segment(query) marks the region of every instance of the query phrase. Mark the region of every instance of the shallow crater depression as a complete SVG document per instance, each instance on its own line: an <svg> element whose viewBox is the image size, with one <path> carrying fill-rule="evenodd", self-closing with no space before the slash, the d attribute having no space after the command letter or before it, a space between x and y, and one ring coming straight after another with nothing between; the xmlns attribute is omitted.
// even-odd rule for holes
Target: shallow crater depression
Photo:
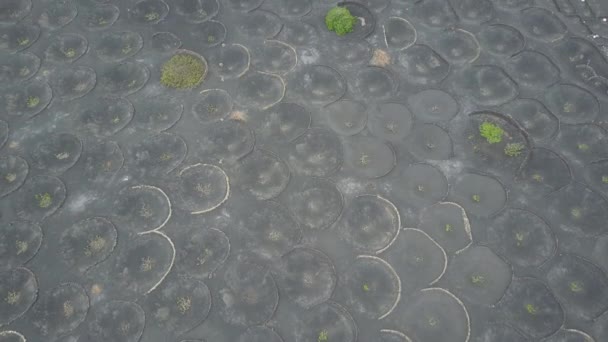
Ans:
<svg viewBox="0 0 608 342"><path fill-rule="evenodd" d="M603 341L607 337L608 284L606 210L608 206L608 54L605 5L601 1L463 0L357 0L353 1L279 0L4 0L0 6L0 321L0 341L99 342L233 341L314 342L398 341L402 342Z"/></svg>

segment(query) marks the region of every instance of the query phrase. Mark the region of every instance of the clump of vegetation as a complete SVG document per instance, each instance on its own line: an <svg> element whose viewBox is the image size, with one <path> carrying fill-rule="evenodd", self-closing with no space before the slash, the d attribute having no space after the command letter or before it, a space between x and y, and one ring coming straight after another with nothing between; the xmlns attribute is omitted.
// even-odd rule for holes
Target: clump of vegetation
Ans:
<svg viewBox="0 0 608 342"><path fill-rule="evenodd" d="M76 52L75 49L71 48L67 48L69 49L65 50L64 55L68 58L72 58L76 56Z"/></svg>
<svg viewBox="0 0 608 342"><path fill-rule="evenodd" d="M84 254L89 257L102 251L106 244L106 240L102 237L98 235L88 241L88 245L85 249Z"/></svg>
<svg viewBox="0 0 608 342"><path fill-rule="evenodd" d="M478 203L482 200L481 199L480 195L476 194L475 193L472 197L472 200L477 203Z"/></svg>
<svg viewBox="0 0 608 342"><path fill-rule="evenodd" d="M21 297L21 294L18 292L9 291L5 300L9 305L14 305L18 303Z"/></svg>
<svg viewBox="0 0 608 342"><path fill-rule="evenodd" d="M75 308L74 307L70 301L67 301L63 303L63 314L65 318L69 318L73 316L75 312Z"/></svg>
<svg viewBox="0 0 608 342"><path fill-rule="evenodd" d="M577 219L581 217L582 213L581 214L581 209L577 208L573 208L572 210L571 208L571 213L572 217L577 218Z"/></svg>
<svg viewBox="0 0 608 342"><path fill-rule="evenodd" d="M26 104L28 108L32 108L37 106L40 102L40 101L39 97L34 96L30 96L29 98L28 96L27 102Z"/></svg>
<svg viewBox="0 0 608 342"><path fill-rule="evenodd" d="M140 271L143 272L148 272L154 268L155 262L152 258L148 257L144 257L146 258L142 258L140 266Z"/></svg>
<svg viewBox="0 0 608 342"><path fill-rule="evenodd" d="M338 36L342 36L353 31L353 27L357 19L350 12L347 8L343 7L335 7L330 9L326 15L325 20L326 25L329 31L335 32Z"/></svg>
<svg viewBox="0 0 608 342"><path fill-rule="evenodd" d="M524 239L524 234L519 232L515 234L516 242L517 240L516 245L520 248Z"/></svg>
<svg viewBox="0 0 608 342"><path fill-rule="evenodd" d="M171 160L173 156L171 155L173 154L165 152L158 158L162 161L166 161Z"/></svg>
<svg viewBox="0 0 608 342"><path fill-rule="evenodd" d="M148 21L155 21L159 19L160 17L159 13L155 12L150 12L145 15L145 19Z"/></svg>
<svg viewBox="0 0 608 342"><path fill-rule="evenodd" d="M177 300L177 307L179 311L182 315L185 315L190 310L192 306L192 302L190 297L179 297Z"/></svg>
<svg viewBox="0 0 608 342"><path fill-rule="evenodd" d="M24 46L28 44L29 44L30 41L29 38L25 37L23 38L18 38L17 40L17 44L18 42L19 46Z"/></svg>
<svg viewBox="0 0 608 342"><path fill-rule="evenodd" d="M322 330L319 334L317 341L320 342L324 342L328 341L328 331L326 330Z"/></svg>
<svg viewBox="0 0 608 342"><path fill-rule="evenodd" d="M270 240L275 242L280 240L279 239L281 238L281 234L277 231L274 230L270 232L269 237Z"/></svg>
<svg viewBox="0 0 608 342"><path fill-rule="evenodd" d="M501 142L504 134L504 130L499 126L495 124L488 122L483 122L479 127L480 135L486 139L488 143L492 144Z"/></svg>
<svg viewBox="0 0 608 342"><path fill-rule="evenodd" d="M532 304L526 304L525 307L527 312L532 315L536 315L538 312L538 308Z"/></svg>
<svg viewBox="0 0 608 342"><path fill-rule="evenodd" d="M8 173L4 178L7 182L11 183L16 180L17 176L15 173Z"/></svg>
<svg viewBox="0 0 608 342"><path fill-rule="evenodd" d="M484 283L485 281L485 277L481 275L474 275L472 276L471 277L471 281L473 284L480 285Z"/></svg>
<svg viewBox="0 0 608 342"><path fill-rule="evenodd" d="M578 293L583 291L583 288L581 284L577 281L574 281L569 284L569 287L572 292Z"/></svg>
<svg viewBox="0 0 608 342"><path fill-rule="evenodd" d="M18 240L14 243L17 249L16 255L20 255L27 251L29 247L29 244L25 241Z"/></svg>
<svg viewBox="0 0 608 342"><path fill-rule="evenodd" d="M38 202L38 206L41 208L48 208L52 203L52 198L50 194L48 193L45 193L41 194L37 194L34 196L35 198Z"/></svg>
<svg viewBox="0 0 608 342"><path fill-rule="evenodd" d="M515 157L519 156L522 152L525 146L521 143L508 143L505 147L504 151L505 155L509 156L510 157Z"/></svg>
<svg viewBox="0 0 608 342"><path fill-rule="evenodd" d="M199 57L186 53L179 54L176 54L163 65L161 71L161 84L166 87L178 89L183 89L195 87L201 83L206 73L206 65Z"/></svg>

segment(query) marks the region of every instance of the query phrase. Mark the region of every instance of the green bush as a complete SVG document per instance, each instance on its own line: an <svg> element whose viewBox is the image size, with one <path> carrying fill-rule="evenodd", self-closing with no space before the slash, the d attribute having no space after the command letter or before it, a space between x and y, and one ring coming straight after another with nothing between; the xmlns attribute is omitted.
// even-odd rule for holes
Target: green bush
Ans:
<svg viewBox="0 0 608 342"><path fill-rule="evenodd" d="M48 193L44 193L42 194L37 194L34 196L35 198L38 202L38 206L41 208L48 208L52 203L52 196Z"/></svg>
<svg viewBox="0 0 608 342"><path fill-rule="evenodd" d="M180 89L191 88L196 86L201 83L206 73L206 64L198 57L188 53L182 53L175 55L162 66L160 83L167 87Z"/></svg>
<svg viewBox="0 0 608 342"><path fill-rule="evenodd" d="M325 20L326 25L329 31L334 31L338 36L342 36L353 31L353 27L357 19L353 16L347 8L343 7L335 7L330 9L326 15Z"/></svg>
<svg viewBox="0 0 608 342"><path fill-rule="evenodd" d="M505 147L504 151L505 155L509 156L510 157L515 157L519 156L522 152L525 146L521 143L508 143Z"/></svg>
<svg viewBox="0 0 608 342"><path fill-rule="evenodd" d="M503 129L497 125L493 124L489 122L483 122L479 127L480 135L486 139L488 143L492 144L502 142L502 137L504 133Z"/></svg>

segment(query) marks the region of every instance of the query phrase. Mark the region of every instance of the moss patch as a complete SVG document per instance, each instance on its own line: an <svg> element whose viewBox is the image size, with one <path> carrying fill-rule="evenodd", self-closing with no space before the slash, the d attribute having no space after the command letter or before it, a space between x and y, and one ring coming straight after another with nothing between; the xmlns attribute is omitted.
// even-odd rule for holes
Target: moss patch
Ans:
<svg viewBox="0 0 608 342"><path fill-rule="evenodd" d="M38 206L41 208L48 208L52 203L52 198L50 194L48 193L45 193L41 194L37 194L34 196L35 198L38 202Z"/></svg>
<svg viewBox="0 0 608 342"><path fill-rule="evenodd" d="M483 122L479 127L480 135L486 139L488 143L492 144L501 142L504 133L503 129L499 126L488 122Z"/></svg>
<svg viewBox="0 0 608 342"><path fill-rule="evenodd" d="M39 97L31 96L27 98L27 107L29 108L33 108L37 106L40 102L40 101Z"/></svg>
<svg viewBox="0 0 608 342"><path fill-rule="evenodd" d="M347 8L343 7L335 7L330 9L326 15L325 20L326 25L329 31L336 32L337 36L342 36L353 31L353 27L357 19L353 16Z"/></svg>
<svg viewBox="0 0 608 342"><path fill-rule="evenodd" d="M521 143L508 143L505 147L504 151L505 155L509 156L510 157L515 157L520 156L525 146Z"/></svg>
<svg viewBox="0 0 608 342"><path fill-rule="evenodd" d="M161 71L161 84L166 87L178 89L185 89L195 87L201 83L206 73L206 64L199 57L186 53L179 54L176 54L163 65Z"/></svg>

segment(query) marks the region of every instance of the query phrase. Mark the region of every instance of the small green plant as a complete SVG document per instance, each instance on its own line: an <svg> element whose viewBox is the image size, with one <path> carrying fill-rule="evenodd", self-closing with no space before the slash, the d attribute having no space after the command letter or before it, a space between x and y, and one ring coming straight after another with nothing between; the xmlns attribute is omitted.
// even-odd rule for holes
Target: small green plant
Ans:
<svg viewBox="0 0 608 342"><path fill-rule="evenodd" d="M342 36L353 31L353 27L357 19L350 12L347 8L343 7L335 7L330 9L326 15L325 20L326 25L329 31L335 32L338 36Z"/></svg>
<svg viewBox="0 0 608 342"><path fill-rule="evenodd" d="M145 15L145 19L148 21L155 21L159 19L160 17L159 13L155 12L150 12Z"/></svg>
<svg viewBox="0 0 608 342"><path fill-rule="evenodd" d="M75 312L75 309L71 301L67 300L69 301L64 302L63 305L63 315L65 318L69 318L73 316Z"/></svg>
<svg viewBox="0 0 608 342"><path fill-rule="evenodd" d="M488 143L492 144L501 142L504 134L504 130L499 126L489 122L483 122L479 127L480 135L486 139Z"/></svg>
<svg viewBox="0 0 608 342"><path fill-rule="evenodd" d="M485 281L485 277L482 275L474 275L472 276L471 277L471 282L476 285L480 285L484 283Z"/></svg>
<svg viewBox="0 0 608 342"><path fill-rule="evenodd" d="M270 232L268 238L269 236L269 240L276 242L280 240L281 236L280 232L275 230L274 230Z"/></svg>
<svg viewBox="0 0 608 342"><path fill-rule="evenodd" d="M152 216L154 213L149 207L146 203L143 203L141 207L138 212L138 214L142 217L147 218L152 217Z"/></svg>
<svg viewBox="0 0 608 342"><path fill-rule="evenodd" d="M21 296L20 292L14 291L9 291L5 300L9 305L14 305L18 303L21 297Z"/></svg>
<svg viewBox="0 0 608 342"><path fill-rule="evenodd" d="M17 179L17 175L14 173L9 173L3 178L9 183L11 183Z"/></svg>
<svg viewBox="0 0 608 342"><path fill-rule="evenodd" d="M571 208L571 213L572 217L579 219L582 215L581 209L579 208L573 208L572 210Z"/></svg>
<svg viewBox="0 0 608 342"><path fill-rule="evenodd" d="M328 331L324 329L325 330L320 331L317 341L320 342L325 342L329 340L328 337Z"/></svg>
<svg viewBox="0 0 608 342"><path fill-rule="evenodd" d="M72 48L68 48L64 53L64 55L68 58L72 58L76 56L76 52L75 49Z"/></svg>
<svg viewBox="0 0 608 342"><path fill-rule="evenodd" d="M37 106L40 102L40 101L39 97L33 96L29 96L31 97L28 97L26 104L28 108L33 108Z"/></svg>
<svg viewBox="0 0 608 342"><path fill-rule="evenodd" d="M213 114L217 113L219 109L215 105L209 104L207 107L207 111L209 114Z"/></svg>
<svg viewBox="0 0 608 342"><path fill-rule="evenodd" d="M393 134L395 134L397 131L398 125L396 123L392 122L389 122L385 127L387 131Z"/></svg>
<svg viewBox="0 0 608 342"><path fill-rule="evenodd" d="M160 83L166 87L178 89L184 89L194 87L201 83L206 72L206 66L201 59L188 53L175 54L174 56L162 66Z"/></svg>
<svg viewBox="0 0 608 342"><path fill-rule="evenodd" d="M364 153L360 156L359 160L359 164L363 166L365 166L369 164L370 162L370 156Z"/></svg>
<svg viewBox="0 0 608 342"><path fill-rule="evenodd" d="M154 268L155 264L155 260L149 257L144 257L146 258L142 258L141 263L139 268L141 272L148 272L152 270Z"/></svg>
<svg viewBox="0 0 608 342"><path fill-rule="evenodd" d="M370 288L368 284L363 284L362 288L364 292L369 292L370 290Z"/></svg>
<svg viewBox="0 0 608 342"><path fill-rule="evenodd" d="M207 12L203 9L199 9L196 13L200 18L203 18L208 16Z"/></svg>
<svg viewBox="0 0 608 342"><path fill-rule="evenodd" d="M602 183L607 184L608 184L608 176L602 176Z"/></svg>
<svg viewBox="0 0 608 342"><path fill-rule="evenodd" d="M516 241L517 246L520 247L524 239L524 234L519 232L518 231L515 235Z"/></svg>
<svg viewBox="0 0 608 342"><path fill-rule="evenodd" d="M121 52L125 55L131 52L133 49L130 44L128 44L122 48Z"/></svg>
<svg viewBox="0 0 608 342"><path fill-rule="evenodd" d="M26 45L30 42L29 38L25 37L23 38L19 38L18 37L17 42L20 46L24 46Z"/></svg>
<svg viewBox="0 0 608 342"><path fill-rule="evenodd" d="M510 157L515 157L519 156L522 152L525 146L521 143L509 143L505 146L504 151L505 155L509 156Z"/></svg>
<svg viewBox="0 0 608 342"><path fill-rule="evenodd" d="M131 328L131 326L129 322L124 321L122 322L121 322L119 326L119 330L121 334L126 335L130 332Z"/></svg>
<svg viewBox="0 0 608 342"><path fill-rule="evenodd" d="M472 200L477 203L479 203L481 199L480 196L481 195L475 194L472 196Z"/></svg>
<svg viewBox="0 0 608 342"><path fill-rule="evenodd" d="M52 203L52 196L48 193L44 193L42 194L37 194L34 196L35 198L38 202L38 206L41 208L48 208Z"/></svg>
<svg viewBox="0 0 608 342"><path fill-rule="evenodd" d="M192 302L190 297L179 297L177 300L176 304L179 312L183 315L184 315L190 310L192 306Z"/></svg>
<svg viewBox="0 0 608 342"><path fill-rule="evenodd" d="M577 281L572 281L574 282L570 282L569 287L572 292L577 293L582 292L583 290L583 286Z"/></svg>
<svg viewBox="0 0 608 342"><path fill-rule="evenodd" d="M171 153L165 152L158 158L162 161L167 161L172 159L173 157Z"/></svg>
<svg viewBox="0 0 608 342"><path fill-rule="evenodd" d="M196 260L197 260L196 264L199 266L203 266L210 257L213 256L213 252L207 248L205 248L202 253Z"/></svg>
<svg viewBox="0 0 608 342"><path fill-rule="evenodd" d="M538 312L538 308L532 304L526 304L525 307L526 311L530 314L532 315L536 315Z"/></svg>
<svg viewBox="0 0 608 342"><path fill-rule="evenodd" d="M589 150L590 146L584 143L580 143L582 144L578 144L577 147L579 150L584 152Z"/></svg>
<svg viewBox="0 0 608 342"><path fill-rule="evenodd" d="M25 241L17 240L15 243L15 245L17 249L17 255L20 255L28 250L29 246L29 244Z"/></svg>
<svg viewBox="0 0 608 342"><path fill-rule="evenodd" d="M93 238L89 240L87 246L84 251L85 256L89 257L102 251L106 245L106 239L98 235Z"/></svg>
<svg viewBox="0 0 608 342"><path fill-rule="evenodd" d="M445 224L445 227L444 228L446 232L450 232L454 229L453 228L451 224Z"/></svg>
<svg viewBox="0 0 608 342"><path fill-rule="evenodd" d="M543 177L539 174L534 174L533 176L532 174L532 179L538 182L542 182L543 181Z"/></svg>
<svg viewBox="0 0 608 342"><path fill-rule="evenodd" d="M97 19L97 23L100 27L101 26L108 24L108 22L105 18L101 17L98 17Z"/></svg>

